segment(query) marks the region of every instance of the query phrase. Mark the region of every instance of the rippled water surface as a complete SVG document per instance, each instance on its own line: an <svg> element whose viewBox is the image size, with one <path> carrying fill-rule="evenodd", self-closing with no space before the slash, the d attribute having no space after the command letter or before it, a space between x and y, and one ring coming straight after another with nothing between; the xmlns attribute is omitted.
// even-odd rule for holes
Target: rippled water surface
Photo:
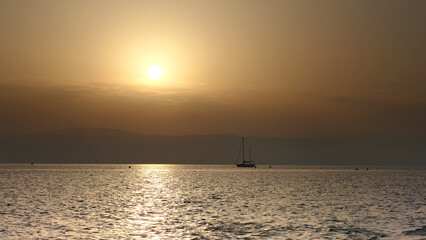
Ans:
<svg viewBox="0 0 426 240"><path fill-rule="evenodd" d="M221 239L225 238L240 239L426 239L424 235L410 235L403 232L419 229L426 225L426 171L418 168L375 168L356 170L343 167L297 167L275 166L271 169L261 166L256 169L239 169L233 166L171 165L132 165L132 169L124 165L0 165L0 239L34 239L39 238L68 239L72 238L137 239L141 238L170 239Z"/></svg>

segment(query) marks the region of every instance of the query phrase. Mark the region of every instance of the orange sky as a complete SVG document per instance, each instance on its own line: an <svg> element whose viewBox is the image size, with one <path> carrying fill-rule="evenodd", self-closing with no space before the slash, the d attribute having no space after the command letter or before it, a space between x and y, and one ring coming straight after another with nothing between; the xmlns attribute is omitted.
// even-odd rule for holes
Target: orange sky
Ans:
<svg viewBox="0 0 426 240"><path fill-rule="evenodd" d="M426 48L426 2L422 0L398 1L386 0L378 1L165 1L36 1L2 0L0 4L0 110L0 135L68 128L115 128L152 134L223 134L293 137L317 137L402 134L426 134ZM149 80L146 71L151 64L159 64L163 70L163 77L157 81Z"/></svg>

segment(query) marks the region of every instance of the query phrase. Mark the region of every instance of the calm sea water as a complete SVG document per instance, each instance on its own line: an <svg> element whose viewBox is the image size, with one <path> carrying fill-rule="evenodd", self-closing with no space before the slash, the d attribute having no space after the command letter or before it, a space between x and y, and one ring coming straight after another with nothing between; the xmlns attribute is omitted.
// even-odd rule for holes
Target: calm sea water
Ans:
<svg viewBox="0 0 426 240"><path fill-rule="evenodd" d="M421 168L370 167L368 171L364 168L357 171L352 167L320 167L274 166L270 169L263 165L255 169L239 169L233 166L165 165L123 165L0 165L0 239L94 239L137 239L141 238L158 239L378 239L425 239L426 235L414 235L405 232L423 228L426 224L426 170Z"/></svg>

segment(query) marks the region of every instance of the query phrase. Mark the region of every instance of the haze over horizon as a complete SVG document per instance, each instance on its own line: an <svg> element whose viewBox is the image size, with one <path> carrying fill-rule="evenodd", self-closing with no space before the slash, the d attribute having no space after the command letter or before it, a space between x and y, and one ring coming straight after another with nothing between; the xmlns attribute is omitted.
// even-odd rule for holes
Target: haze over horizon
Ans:
<svg viewBox="0 0 426 240"><path fill-rule="evenodd" d="M2 0L0 4L0 34L6 37L0 38L0 136L73 128L109 128L149 134L174 135L234 134L241 136L264 136L286 138L319 138L381 136L426 137L426 46L426 2L421 0L401 1L388 0L368 1L232 1L211 2L187 1L40 1ZM162 77L152 81L146 72L153 63L162 68Z"/></svg>
<svg viewBox="0 0 426 240"><path fill-rule="evenodd" d="M66 163L105 164L172 164L233 164L237 157L241 142L241 137L233 135L192 135L178 136L148 135L111 129L66 129L34 134L27 134L6 138L0 138L0 163L51 163L62 164ZM246 149L252 148L253 158L258 165L272 164L277 165L366 165L370 166L379 165L425 165L426 149L426 138L396 137L382 137L336 138L332 139L320 138L283 138L261 137L245 137ZM247 156L251 154L246 150Z"/></svg>

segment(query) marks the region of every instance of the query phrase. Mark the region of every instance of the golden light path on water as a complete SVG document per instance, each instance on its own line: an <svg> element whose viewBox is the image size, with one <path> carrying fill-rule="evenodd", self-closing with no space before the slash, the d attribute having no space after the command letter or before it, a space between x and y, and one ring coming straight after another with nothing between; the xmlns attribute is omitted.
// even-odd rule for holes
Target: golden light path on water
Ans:
<svg viewBox="0 0 426 240"><path fill-rule="evenodd" d="M172 192L165 184L170 173L171 173L170 166L166 165L152 165L148 164L143 166L142 171L137 171L134 177L136 189L133 191L132 198L130 201L132 204L129 210L130 214L126 220L128 224L126 228L130 227L135 229L141 237L147 237L147 233L154 227L165 227L163 226L157 226L161 223L167 222L166 221L167 212L170 211L170 206L166 206L172 197ZM152 239L160 239L163 237L157 236L151 236ZM156 234L161 235L158 230ZM143 182L139 180L143 178Z"/></svg>

